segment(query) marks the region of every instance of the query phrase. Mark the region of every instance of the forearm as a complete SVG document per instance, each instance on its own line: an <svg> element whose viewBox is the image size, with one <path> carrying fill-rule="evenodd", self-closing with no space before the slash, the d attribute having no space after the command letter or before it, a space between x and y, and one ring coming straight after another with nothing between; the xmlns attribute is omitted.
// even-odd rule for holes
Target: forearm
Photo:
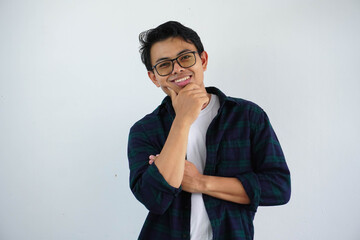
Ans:
<svg viewBox="0 0 360 240"><path fill-rule="evenodd" d="M185 166L185 159L188 141L188 137L191 124L195 121L199 114L203 105L209 102L209 97L205 89L206 88L200 88L197 84L189 83L177 93L169 87L167 89L170 95L176 115L166 141L161 152L157 158L155 163L160 172L168 184L176 188L180 187L183 178Z"/></svg>
<svg viewBox="0 0 360 240"><path fill-rule="evenodd" d="M167 139L164 145L162 150L157 158L155 163L160 172L168 184L176 188L180 187L183 178L186 152L189 131L190 125L182 122L177 118L175 118L171 128Z"/></svg>
<svg viewBox="0 0 360 240"><path fill-rule="evenodd" d="M250 204L250 200L243 186L240 181L236 178L201 175L200 182L199 180L200 186L199 192L221 199L241 204Z"/></svg>

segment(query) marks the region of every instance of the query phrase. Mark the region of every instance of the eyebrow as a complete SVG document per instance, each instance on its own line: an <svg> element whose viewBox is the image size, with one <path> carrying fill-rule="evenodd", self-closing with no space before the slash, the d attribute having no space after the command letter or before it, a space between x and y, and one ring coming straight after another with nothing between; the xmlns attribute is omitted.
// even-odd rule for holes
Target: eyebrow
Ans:
<svg viewBox="0 0 360 240"><path fill-rule="evenodd" d="M185 49L181 51L176 55L178 56L186 52L194 51L189 49ZM170 58L168 57L162 57L164 58L160 58L154 63L157 63L164 60L170 60Z"/></svg>

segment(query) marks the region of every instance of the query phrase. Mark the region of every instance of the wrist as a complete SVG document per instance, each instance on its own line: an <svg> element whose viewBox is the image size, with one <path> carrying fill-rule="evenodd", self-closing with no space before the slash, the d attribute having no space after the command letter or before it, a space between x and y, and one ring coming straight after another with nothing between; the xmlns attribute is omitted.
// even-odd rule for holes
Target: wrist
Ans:
<svg viewBox="0 0 360 240"><path fill-rule="evenodd" d="M181 129L189 130L190 128L192 123L191 122L186 120L186 119L176 116L173 122L173 126L176 127L177 127Z"/></svg>
<svg viewBox="0 0 360 240"><path fill-rule="evenodd" d="M197 192L204 193L206 193L208 190L208 180L207 182L208 176L201 174L200 174L197 180Z"/></svg>

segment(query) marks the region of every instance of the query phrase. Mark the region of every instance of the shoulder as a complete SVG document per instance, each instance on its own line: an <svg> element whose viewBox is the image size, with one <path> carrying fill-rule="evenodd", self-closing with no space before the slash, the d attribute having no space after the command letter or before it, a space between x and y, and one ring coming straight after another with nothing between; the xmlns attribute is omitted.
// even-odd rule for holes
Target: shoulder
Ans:
<svg viewBox="0 0 360 240"><path fill-rule="evenodd" d="M264 111L260 106L253 102L242 98L234 97L225 95L221 90L215 87L209 87L208 86L207 91L213 94L217 95L220 101L220 104L224 106L224 109L233 111L250 112L256 114L260 114L264 112Z"/></svg>
<svg viewBox="0 0 360 240"><path fill-rule="evenodd" d="M243 110L253 112L257 113L261 113L265 111L257 104L251 101L245 99L232 97L227 97L228 101L233 103L232 106L234 108L245 109Z"/></svg>
<svg viewBox="0 0 360 240"><path fill-rule="evenodd" d="M142 118L134 123L132 127L130 128L130 132L135 131L143 131L147 129L151 129L152 125L158 122L159 120L159 114L158 114L161 109L161 105L160 105L152 112L148 114L147 114Z"/></svg>
<svg viewBox="0 0 360 240"><path fill-rule="evenodd" d="M257 104L251 101L240 98L231 97L227 97L228 101L224 104L224 108L222 112L223 114L223 119L229 124L234 124L238 126L248 127L252 131L258 131L264 127L269 126L270 122L269 118L265 111Z"/></svg>
<svg viewBox="0 0 360 240"><path fill-rule="evenodd" d="M267 118L267 116L264 110L257 104L251 101L245 99L232 97L227 97L226 105L225 103L224 106L224 111L231 112L231 113L241 115L243 120L244 118L248 121L255 123L258 123L262 121L262 119Z"/></svg>

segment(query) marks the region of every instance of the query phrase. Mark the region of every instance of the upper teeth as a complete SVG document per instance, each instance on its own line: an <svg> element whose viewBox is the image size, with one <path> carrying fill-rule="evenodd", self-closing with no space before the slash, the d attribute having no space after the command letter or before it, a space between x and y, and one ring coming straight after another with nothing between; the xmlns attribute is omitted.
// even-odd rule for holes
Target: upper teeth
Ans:
<svg viewBox="0 0 360 240"><path fill-rule="evenodd" d="M190 76L186 76L186 77L179 79L175 80L176 83L184 81L190 78Z"/></svg>

